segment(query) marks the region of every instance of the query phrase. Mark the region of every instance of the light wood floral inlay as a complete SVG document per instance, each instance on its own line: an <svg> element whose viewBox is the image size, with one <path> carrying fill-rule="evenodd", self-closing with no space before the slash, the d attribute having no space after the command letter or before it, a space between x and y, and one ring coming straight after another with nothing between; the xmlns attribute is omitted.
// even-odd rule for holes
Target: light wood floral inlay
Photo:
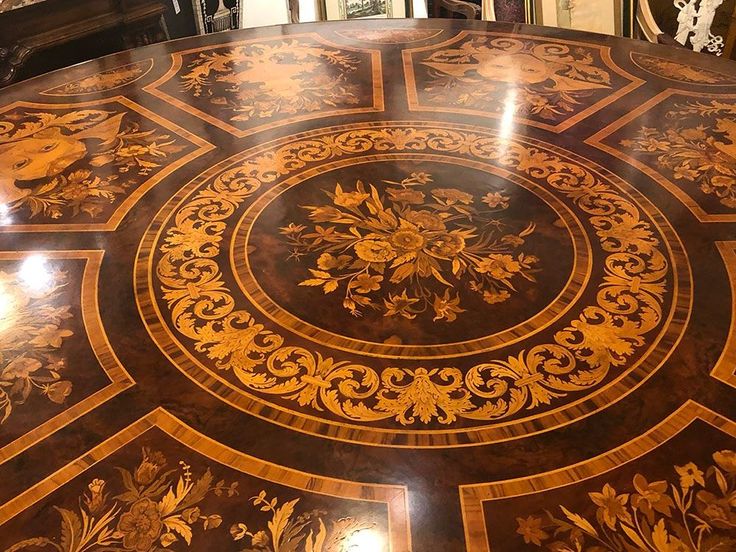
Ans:
<svg viewBox="0 0 736 552"><path fill-rule="evenodd" d="M63 404L73 390L73 383L68 379L70 370L67 359L61 350L66 340L75 334L67 325L72 316L70 305L58 304L59 291L67 285L67 273L57 270L44 274L45 268L34 263L8 271L0 269L0 426L8 421L16 409L23 409L31 394L42 396L55 404ZM37 274L28 274L32 270Z"/></svg>
<svg viewBox="0 0 736 552"><path fill-rule="evenodd" d="M178 136L119 105L112 104L103 108L85 108L58 112L35 109L17 109L0 116L0 199L6 216L16 213L25 220L47 222L72 220L88 222L106 218L135 189L182 157L183 152L191 148L191 144Z"/></svg>
<svg viewBox="0 0 736 552"><path fill-rule="evenodd" d="M325 191L332 205L304 206L315 226L309 227L292 223L281 230L291 248L291 258L307 256L313 261L312 278L300 282L299 286L320 287L326 295L338 291L342 294L341 305L355 316L362 316L365 310L374 310L385 316L399 316L409 319L427 315L434 321L452 322L465 311L461 303L458 283L467 280L466 285L490 304L505 302L515 291L514 282L522 278L535 282L538 258L518 250L525 242L524 238L534 233L535 225L531 221L524 229L507 229L499 218L511 199L496 190L479 198L456 188L439 187L428 173L414 173L399 182L385 181L378 185L358 181L355 186L345 189L338 183L333 191ZM426 280L443 285L443 292L432 291Z"/></svg>
<svg viewBox="0 0 736 552"><path fill-rule="evenodd" d="M558 132L565 130L638 86L637 80L614 65L608 48L574 42L541 40L531 36L514 36L466 31L440 44L403 50L403 56L411 110L434 112L448 111L487 117L514 117L539 127Z"/></svg>
<svg viewBox="0 0 736 552"><path fill-rule="evenodd" d="M149 552L165 550L194 550L207 544L209 533L214 533L216 538L229 530L229 540L236 549L255 552L299 551L312 552L328 552L341 550L356 533L372 528L375 524L346 517L324 521L325 511L298 511L300 497L283 502L277 497L268 497L265 489L249 498L242 509L244 521L238 521L226 526L221 512L208 505L226 503L230 510L235 501L242 502L241 493L249 491L238 481L225 481L209 468L196 472L184 459L172 463L162 452L143 446L138 465L115 466L116 474L114 478L91 477L84 492L75 500L53 506L59 516L59 529L54 531L49 528L42 534L15 543L5 552L17 552L23 550L51 549L60 552L89 552L122 551Z"/></svg>
<svg viewBox="0 0 736 552"><path fill-rule="evenodd" d="M91 94L116 89L130 84L146 75L153 66L153 60L149 59L144 61L136 62L113 68L77 79L46 90L42 94L50 96L73 96Z"/></svg>
<svg viewBox="0 0 736 552"><path fill-rule="evenodd" d="M607 482L600 491L588 493L589 502L595 509L595 515L582 515L561 505L558 511L551 511L517 518L517 533L524 542L552 551L575 550L590 552L620 552L638 550L662 552L710 552L733 549L736 545L736 451L723 450L712 453L713 463L704 469L692 462L673 468L671 480L652 481L638 472L623 493Z"/></svg>
<svg viewBox="0 0 736 552"><path fill-rule="evenodd" d="M592 91L612 88L609 72L595 65L591 53L552 43L538 43L507 38L476 38L451 49L436 51L419 62L429 68L432 79L425 87L430 103L444 105L455 105L481 109L512 109L515 113L538 115L541 119L555 121L573 112L583 99L591 96ZM503 94L503 84L522 85L513 99L499 98L499 92Z"/></svg>
<svg viewBox="0 0 736 552"><path fill-rule="evenodd" d="M632 53L631 58L634 63L646 71L662 78L692 84L725 86L730 84L732 85L736 83L736 79L729 75L698 66L676 62L666 58L639 53Z"/></svg>
<svg viewBox="0 0 736 552"><path fill-rule="evenodd" d="M713 100L683 102L676 104L666 112L666 124L656 127L644 126L632 137L620 141L620 145L630 152L634 152L654 165L665 175L686 186L697 187L704 194L714 196L724 206L730 209L736 209L736 102L729 100Z"/></svg>

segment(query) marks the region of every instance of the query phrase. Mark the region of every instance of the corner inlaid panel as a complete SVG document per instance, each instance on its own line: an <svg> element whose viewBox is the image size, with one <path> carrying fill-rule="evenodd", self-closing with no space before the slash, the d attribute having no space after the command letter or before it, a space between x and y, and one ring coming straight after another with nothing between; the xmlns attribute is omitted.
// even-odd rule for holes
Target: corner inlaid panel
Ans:
<svg viewBox="0 0 736 552"><path fill-rule="evenodd" d="M118 97L101 101L75 104L48 104L16 102L0 110L0 232L69 231L113 230L141 197L167 175L215 147L207 142L126 98Z"/></svg>
<svg viewBox="0 0 736 552"><path fill-rule="evenodd" d="M133 385L133 381L114 353L103 328L97 298L99 272L103 251L38 251L21 253L1 251L0 259L0 463L9 459Z"/></svg>
<svg viewBox="0 0 736 552"><path fill-rule="evenodd" d="M442 34L444 29L412 29L390 28L383 29L365 30L352 30L338 31L335 33L342 37L353 41L380 44L388 44L393 45L414 43L432 39Z"/></svg>
<svg viewBox="0 0 736 552"><path fill-rule="evenodd" d="M633 188L595 164L547 144L522 139L508 140L478 127L387 122L334 128L277 141L243 153L203 174L181 190L159 214L141 244L136 272L137 299L152 338L176 366L208 391L246 411L314 433L363 442L409 446L462 444L466 439L494 441L570 422L633 390L662 364L683 333L691 302L689 263L666 219ZM462 189L453 186L455 173L461 166L466 176Z"/></svg>
<svg viewBox="0 0 736 552"><path fill-rule="evenodd" d="M732 310L727 343L711 373L712 376L721 381L736 388L736 242L732 241L728 242L718 242L717 245L724 262L730 284Z"/></svg>
<svg viewBox="0 0 736 552"><path fill-rule="evenodd" d="M643 82L615 65L611 59L609 48L561 40L549 41L529 36L465 31L441 44L403 50L404 67L410 110L432 113L456 113L479 117L513 117L523 123L559 133L564 131L639 87Z"/></svg>
<svg viewBox="0 0 736 552"><path fill-rule="evenodd" d="M666 90L588 140L592 144L641 169L672 193L702 222L736 222L736 96L730 95L700 94L696 96L684 91Z"/></svg>
<svg viewBox="0 0 736 552"><path fill-rule="evenodd" d="M632 52L629 57L637 67L657 77L683 85L693 85L713 87L726 87L736 85L736 78L728 74L689 64L679 63L663 57L645 54L637 52Z"/></svg>
<svg viewBox="0 0 736 552"><path fill-rule="evenodd" d="M460 493L468 552L543 550L730 550L735 542L733 508L729 503L736 491L736 423L694 402L688 402L665 421L645 434L608 453L566 468L525 478L461 487Z"/></svg>
<svg viewBox="0 0 736 552"><path fill-rule="evenodd" d="M183 51L172 54L172 66L168 73L152 84L145 87L148 92L220 128L240 137L276 126L328 116L376 112L384 110L383 85L380 51L336 45L317 34L301 34L284 37L267 38Z"/></svg>
<svg viewBox="0 0 736 552"><path fill-rule="evenodd" d="M46 96L73 97L107 92L129 85L146 76L154 66L153 58L107 69L103 71L85 75L80 78L58 85L41 92L41 94Z"/></svg>
<svg viewBox="0 0 736 552"><path fill-rule="evenodd" d="M0 546L9 550L53 546L62 541L76 551L86 550L72 545L84 543L110 550L146 550L205 546L223 550L294 550L301 543L300 549L314 551L348 549L369 543L375 551L406 552L412 548L407 510L407 493L405 487L364 484L316 476L268 463L226 447L194 431L163 409L155 410L0 508Z"/></svg>

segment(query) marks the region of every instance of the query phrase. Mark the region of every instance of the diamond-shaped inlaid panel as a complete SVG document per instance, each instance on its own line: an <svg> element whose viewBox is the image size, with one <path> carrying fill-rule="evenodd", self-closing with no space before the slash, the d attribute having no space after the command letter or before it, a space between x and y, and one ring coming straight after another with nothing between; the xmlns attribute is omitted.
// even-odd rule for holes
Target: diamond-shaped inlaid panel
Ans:
<svg viewBox="0 0 736 552"><path fill-rule="evenodd" d="M411 550L406 487L365 484L316 476L268 463L228 448L196 432L160 408L140 420L0 508L0 547L10 550L68 542L92 542L94 550L197 550L292 551L365 550L404 552Z"/></svg>
<svg viewBox="0 0 736 552"><path fill-rule="evenodd" d="M666 90L591 138L589 142L645 172L674 195L702 222L736 222L736 95L700 94L696 97L689 93L675 90Z"/></svg>
<svg viewBox="0 0 736 552"><path fill-rule="evenodd" d="M208 122L241 138L264 129L310 119L383 110L383 91L380 53L376 50L355 48L334 44L315 34L301 34L275 38L265 38L192 49L172 54L173 65L168 73L145 89L154 95Z"/></svg>
<svg viewBox="0 0 736 552"><path fill-rule="evenodd" d="M515 117L518 122L561 133L642 85L642 81L628 74L613 63L608 46L537 37L480 31L463 31L450 40L429 46L403 50L404 66L411 110L438 113L458 113L481 117Z"/></svg>
<svg viewBox="0 0 736 552"><path fill-rule="evenodd" d="M119 362L109 343L101 323L97 300L98 277L103 251L39 251L35 252L0 252L0 463L19 453L133 385L133 381Z"/></svg>
<svg viewBox="0 0 736 552"><path fill-rule="evenodd" d="M165 177L213 147L207 142L127 99L120 97L101 101L76 104L45 104L17 102L0 109L0 231L81 231L114 230L127 213L143 195Z"/></svg>

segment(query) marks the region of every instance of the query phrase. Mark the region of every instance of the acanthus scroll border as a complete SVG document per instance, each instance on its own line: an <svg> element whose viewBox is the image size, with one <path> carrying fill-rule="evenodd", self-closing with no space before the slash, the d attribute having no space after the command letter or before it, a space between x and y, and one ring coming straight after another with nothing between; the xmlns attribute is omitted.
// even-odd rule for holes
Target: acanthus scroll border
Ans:
<svg viewBox="0 0 736 552"><path fill-rule="evenodd" d="M589 170L558 155L487 136L455 130L406 128L380 130L364 129L335 133L327 137L300 140L225 171L176 212L176 226L169 229L156 271L176 329L222 369L231 370L247 389L295 402L317 413L327 410L345 420L367 423L393 418L402 425L436 421L447 426L460 418L489 421L507 418L525 409L534 409L574 392L593 388L604 380L612 368L622 367L645 343L644 336L661 324L669 264L647 222L643 221L637 208ZM284 338L257 323L249 312L235 309L235 300L225 285L217 261L226 219L264 183L271 183L312 163L343 155L371 152L423 152L461 153L520 170L568 196L586 213L608 255L596 305L585 308L579 318L555 336L555 343L537 346L512 358L477 365L464 376L458 368L426 369L391 368L380 374L369 367L323 357L299 347L284 347Z"/></svg>

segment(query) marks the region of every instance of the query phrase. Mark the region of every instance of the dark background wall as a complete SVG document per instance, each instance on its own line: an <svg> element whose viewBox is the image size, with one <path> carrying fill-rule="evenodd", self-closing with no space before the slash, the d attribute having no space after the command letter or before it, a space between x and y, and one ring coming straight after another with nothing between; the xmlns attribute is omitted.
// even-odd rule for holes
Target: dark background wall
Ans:
<svg viewBox="0 0 736 552"><path fill-rule="evenodd" d="M167 0L168 8L165 18L166 22L171 38L179 38L196 34L196 29L193 9L191 0L178 0L182 11L177 15L174 11L172 0Z"/></svg>
<svg viewBox="0 0 736 552"><path fill-rule="evenodd" d="M69 28L73 39L61 40L55 46L42 48L28 56L18 72L15 81L19 80L123 50L131 46L123 40L123 29L119 27L108 28L91 34L85 32L81 38L72 31L79 24L84 25L85 21L92 21L101 15L126 11L124 6L147 0L46 0L34 5L0 13L0 47L11 47L15 44L34 44L34 33L48 30ZM165 9L164 18L171 39L197 34L192 0L179 0L181 12L176 14L172 0L156 0ZM214 0L213 12L217 6L217 0Z"/></svg>

